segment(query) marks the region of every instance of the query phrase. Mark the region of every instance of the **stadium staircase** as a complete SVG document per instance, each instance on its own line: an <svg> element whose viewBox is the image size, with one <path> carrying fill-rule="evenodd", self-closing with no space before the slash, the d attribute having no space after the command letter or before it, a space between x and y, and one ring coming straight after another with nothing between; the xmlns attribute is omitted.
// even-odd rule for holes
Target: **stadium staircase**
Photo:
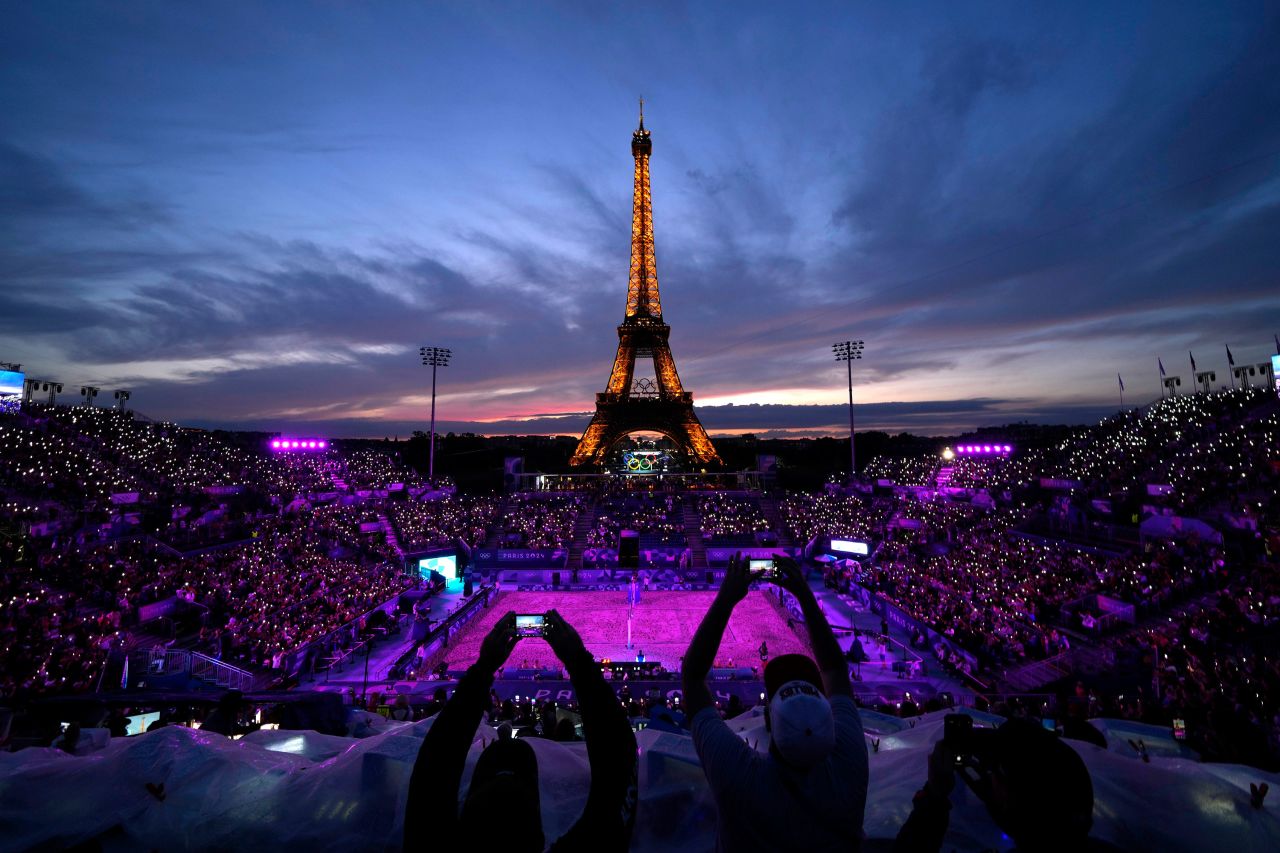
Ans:
<svg viewBox="0 0 1280 853"><path fill-rule="evenodd" d="M485 541L485 548L496 549L502 547L502 538L505 532L505 519L510 508L509 498L505 497L501 500L494 517L494 522L488 531L488 535Z"/></svg>
<svg viewBox="0 0 1280 853"><path fill-rule="evenodd" d="M576 517L572 541L570 547L566 567L571 570L580 570L583 565L583 554L586 548L588 535L594 525L596 516L596 505L594 501L588 501L579 511Z"/></svg>
<svg viewBox="0 0 1280 853"><path fill-rule="evenodd" d="M1049 658L1028 663L1010 670L1006 670L1000 680L1001 691L1009 693L1029 693L1067 676L1072 672L1074 666L1072 652L1065 652Z"/></svg>
<svg viewBox="0 0 1280 853"><path fill-rule="evenodd" d="M952 478L953 467L949 465L940 468L935 477L935 484L936 488L940 489L948 487Z"/></svg>
<svg viewBox="0 0 1280 853"><path fill-rule="evenodd" d="M400 539L392 522L384 512L379 511L377 515L378 520L385 534L386 541L400 557L404 558L405 552L400 543Z"/></svg>
<svg viewBox="0 0 1280 853"><path fill-rule="evenodd" d="M695 501L688 501L684 508L684 526L686 539L690 552L690 558L689 569L707 569L709 565L702 530L700 509Z"/></svg>
<svg viewBox="0 0 1280 853"><path fill-rule="evenodd" d="M789 549L793 547L794 543L787 531L787 527L783 520L775 499L769 496L761 495L758 500L759 507L763 515L768 522L771 530L776 536L779 547Z"/></svg>

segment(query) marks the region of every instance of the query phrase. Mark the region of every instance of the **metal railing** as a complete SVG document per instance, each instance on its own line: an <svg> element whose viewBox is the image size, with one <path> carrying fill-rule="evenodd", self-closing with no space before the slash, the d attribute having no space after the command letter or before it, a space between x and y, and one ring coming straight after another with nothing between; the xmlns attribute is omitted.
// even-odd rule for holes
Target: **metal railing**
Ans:
<svg viewBox="0 0 1280 853"><path fill-rule="evenodd" d="M150 675L164 675L183 674L223 688L249 691L256 688L259 678L257 674L197 652L156 647L145 652L146 673Z"/></svg>
<svg viewBox="0 0 1280 853"><path fill-rule="evenodd" d="M249 691L255 688L258 678L256 674L197 652L190 652L190 672L193 677L230 689Z"/></svg>

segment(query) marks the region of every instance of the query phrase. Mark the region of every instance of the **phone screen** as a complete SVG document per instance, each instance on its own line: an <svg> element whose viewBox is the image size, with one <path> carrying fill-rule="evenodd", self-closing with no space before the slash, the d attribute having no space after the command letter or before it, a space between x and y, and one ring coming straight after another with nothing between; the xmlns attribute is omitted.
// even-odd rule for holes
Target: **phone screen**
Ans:
<svg viewBox="0 0 1280 853"><path fill-rule="evenodd" d="M522 615L518 614L516 617L516 637L542 637L545 633L545 616L542 614L526 614Z"/></svg>
<svg viewBox="0 0 1280 853"><path fill-rule="evenodd" d="M771 575L774 570L774 563L772 558L749 558L748 568L750 572Z"/></svg>
<svg viewBox="0 0 1280 853"><path fill-rule="evenodd" d="M1182 719L1174 718L1172 727L1174 740L1186 740L1186 732L1185 721Z"/></svg>

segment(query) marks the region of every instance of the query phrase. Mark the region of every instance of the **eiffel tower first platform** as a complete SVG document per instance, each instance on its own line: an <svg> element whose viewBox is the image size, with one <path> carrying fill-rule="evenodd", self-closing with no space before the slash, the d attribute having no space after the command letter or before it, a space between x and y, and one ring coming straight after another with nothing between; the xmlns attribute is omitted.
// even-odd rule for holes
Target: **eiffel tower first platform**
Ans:
<svg viewBox="0 0 1280 853"><path fill-rule="evenodd" d="M612 446L629 434L640 431L658 432L674 442L689 462L704 465L722 463L693 408L693 395L683 389L668 342L670 327L663 322L655 264L649 167L652 145L649 131L644 128L642 99L639 125L632 135L631 149L635 160L630 270L625 320L618 326L619 344L606 391L598 394L595 413L570 460L570 465L603 465ZM655 378L633 381L636 358L652 358Z"/></svg>

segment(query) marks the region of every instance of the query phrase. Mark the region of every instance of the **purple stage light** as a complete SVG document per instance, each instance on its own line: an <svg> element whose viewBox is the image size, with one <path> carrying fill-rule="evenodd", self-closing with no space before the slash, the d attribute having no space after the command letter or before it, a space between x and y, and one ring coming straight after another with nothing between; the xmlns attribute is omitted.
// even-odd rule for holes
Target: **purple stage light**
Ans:
<svg viewBox="0 0 1280 853"><path fill-rule="evenodd" d="M955 449L955 453L968 455L973 454L985 455L990 454L1000 454L1002 455L1012 453L1013 449L1013 445L1003 444L997 444L993 445L958 445Z"/></svg>
<svg viewBox="0 0 1280 853"><path fill-rule="evenodd" d="M271 440L269 446L272 451L287 452L295 450L307 451L326 450L329 444L327 440L307 439L278 438Z"/></svg>

